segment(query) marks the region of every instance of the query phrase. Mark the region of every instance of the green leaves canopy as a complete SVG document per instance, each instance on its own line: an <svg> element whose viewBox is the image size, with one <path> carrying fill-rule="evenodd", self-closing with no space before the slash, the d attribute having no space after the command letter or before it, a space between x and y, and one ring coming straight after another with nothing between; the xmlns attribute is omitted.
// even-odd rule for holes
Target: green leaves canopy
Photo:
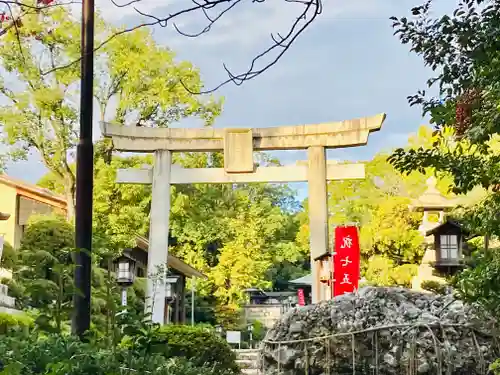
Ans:
<svg viewBox="0 0 500 375"><path fill-rule="evenodd" d="M203 88L199 71L188 61L176 61L174 51L157 44L148 30L143 28L116 38L106 45L98 55L96 79L99 85L95 91L95 96L100 106L101 118L124 124L136 126L144 126L165 127L189 117L198 117L203 120L204 125L212 125L215 118L221 113L222 100L216 100L212 97L191 94L185 87L189 87L192 92L200 92ZM114 112L109 112L111 98L118 99L117 107ZM105 25L107 32L117 32L120 30Z"/></svg>
<svg viewBox="0 0 500 375"><path fill-rule="evenodd" d="M410 105L421 105L424 113L431 115L431 121L437 128L432 146L422 147L407 150L397 149L390 159L399 171L405 172L433 167L437 173L452 176L454 193L468 193L478 185L495 194L500 184L498 134L500 127L500 27L500 5L497 1L479 0L466 0L459 3L453 14L434 19L430 11L430 1L412 10L412 19L393 17L395 32L404 44L410 44L411 50L423 58L425 64L432 68L437 74L426 83L430 86L438 84L440 98L427 98L424 90L409 98ZM481 214L482 208L489 209L499 200L492 197L464 215L469 216L474 230L480 232L488 228L488 233L500 234L493 224L497 219L488 213ZM500 207L495 205L493 209L497 211Z"/></svg>
<svg viewBox="0 0 500 375"><path fill-rule="evenodd" d="M252 287L269 288L273 287L271 276L279 272L277 265L286 258L293 265L303 263L304 258L308 258L295 241L298 224L293 213L296 203L293 199L293 193L288 187L265 184L234 185L191 185L177 186L173 189L171 219L171 233L178 243L171 251L207 275L208 281L198 283L197 288L202 295L213 296L217 299L219 321L223 320L226 325L232 324L240 305L245 299L244 289ZM185 166L216 166L223 161L217 155L211 157L201 154L196 155L190 154L181 162Z"/></svg>

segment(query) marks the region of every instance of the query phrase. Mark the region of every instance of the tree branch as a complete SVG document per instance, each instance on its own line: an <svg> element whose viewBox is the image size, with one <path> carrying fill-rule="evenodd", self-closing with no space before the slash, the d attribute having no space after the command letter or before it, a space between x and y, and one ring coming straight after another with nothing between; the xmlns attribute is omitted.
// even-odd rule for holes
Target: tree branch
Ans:
<svg viewBox="0 0 500 375"><path fill-rule="evenodd" d="M192 94L203 94L210 93L229 83L239 85L260 75L278 63L291 46L298 38L316 19L322 13L323 5L323 0L282 0L284 4L299 4L303 6L303 10L293 22L285 35L277 34L271 34L271 44L259 54L253 58L247 69L240 73L234 73L224 63L223 66L228 78L210 90L200 90L187 86L186 82L181 82L185 89ZM243 3L243 0L191 0L193 5L167 15L163 17L143 12L134 6L134 10L141 16L149 18L149 21L121 30L109 36L100 42L94 49L96 52L112 40L124 34L146 27L158 26L167 27L172 23L173 28L182 36L194 38L209 32L220 19L236 9L237 5ZM198 32L190 34L182 31L173 21L181 16L201 12L207 20L207 25ZM81 57L64 65L42 72L46 75L58 70L67 68L81 61ZM111 0L114 5L121 8L140 2L142 0L131 0L123 5ZM270 55L274 55L269 61L264 63L259 67L260 62ZM215 17L208 14L208 10L219 10ZM256 4L272 0L251 0Z"/></svg>

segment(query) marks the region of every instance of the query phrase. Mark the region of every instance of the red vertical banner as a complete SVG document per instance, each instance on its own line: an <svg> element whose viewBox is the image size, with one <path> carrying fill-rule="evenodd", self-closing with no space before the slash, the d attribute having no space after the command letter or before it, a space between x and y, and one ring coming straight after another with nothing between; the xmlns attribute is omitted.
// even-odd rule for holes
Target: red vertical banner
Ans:
<svg viewBox="0 0 500 375"><path fill-rule="evenodd" d="M305 299L304 290L302 289L298 289L297 294L298 298L298 302L299 306L305 306Z"/></svg>
<svg viewBox="0 0 500 375"><path fill-rule="evenodd" d="M360 254L358 228L354 226L347 226L345 227L337 227L335 230L335 247L333 255L333 279L334 277L333 288L334 296L342 295L346 293L351 293L358 289L360 274Z"/></svg>

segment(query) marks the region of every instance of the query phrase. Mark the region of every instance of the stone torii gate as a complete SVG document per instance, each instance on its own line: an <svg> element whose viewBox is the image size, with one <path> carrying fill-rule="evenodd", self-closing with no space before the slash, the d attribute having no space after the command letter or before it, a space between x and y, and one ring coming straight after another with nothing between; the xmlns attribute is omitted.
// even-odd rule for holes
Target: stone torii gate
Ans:
<svg viewBox="0 0 500 375"><path fill-rule="evenodd" d="M118 171L117 183L152 184L152 198L148 263L147 304L152 311L152 321L159 323L164 323L165 299L164 281L152 280L150 276L155 274L158 268L167 263L170 205L170 184L217 183L240 183L263 182L277 183L296 182L308 182L311 267L313 277L312 294L313 303L329 298L329 292L320 284L321 258L329 252L327 192L327 180L361 179L365 177L364 164L328 164L326 158L326 149L361 146L367 144L369 133L380 129L385 118L385 113L374 116L351 120L313 125L285 126L280 127L224 129L208 128L156 128L134 127L105 123L101 124L103 136L112 138L115 149L119 151L155 153L153 169L127 169ZM276 167L254 167L253 150L287 150L308 149L308 165L300 165ZM224 151L224 168L172 168L172 152L206 152Z"/></svg>

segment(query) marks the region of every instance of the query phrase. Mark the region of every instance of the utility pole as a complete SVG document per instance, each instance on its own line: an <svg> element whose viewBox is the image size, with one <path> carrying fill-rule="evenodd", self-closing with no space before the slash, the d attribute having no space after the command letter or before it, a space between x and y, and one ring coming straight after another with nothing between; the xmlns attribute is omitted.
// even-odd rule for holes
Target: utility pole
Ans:
<svg viewBox="0 0 500 375"><path fill-rule="evenodd" d="M92 138L93 88L94 26L94 0L83 0L82 5L81 66L80 132L77 149L76 194L75 225L75 244L77 249L75 274L74 278L76 290L74 297L74 312L72 326L72 332L82 338L85 333L90 327L91 270L92 220L93 176L93 147Z"/></svg>

